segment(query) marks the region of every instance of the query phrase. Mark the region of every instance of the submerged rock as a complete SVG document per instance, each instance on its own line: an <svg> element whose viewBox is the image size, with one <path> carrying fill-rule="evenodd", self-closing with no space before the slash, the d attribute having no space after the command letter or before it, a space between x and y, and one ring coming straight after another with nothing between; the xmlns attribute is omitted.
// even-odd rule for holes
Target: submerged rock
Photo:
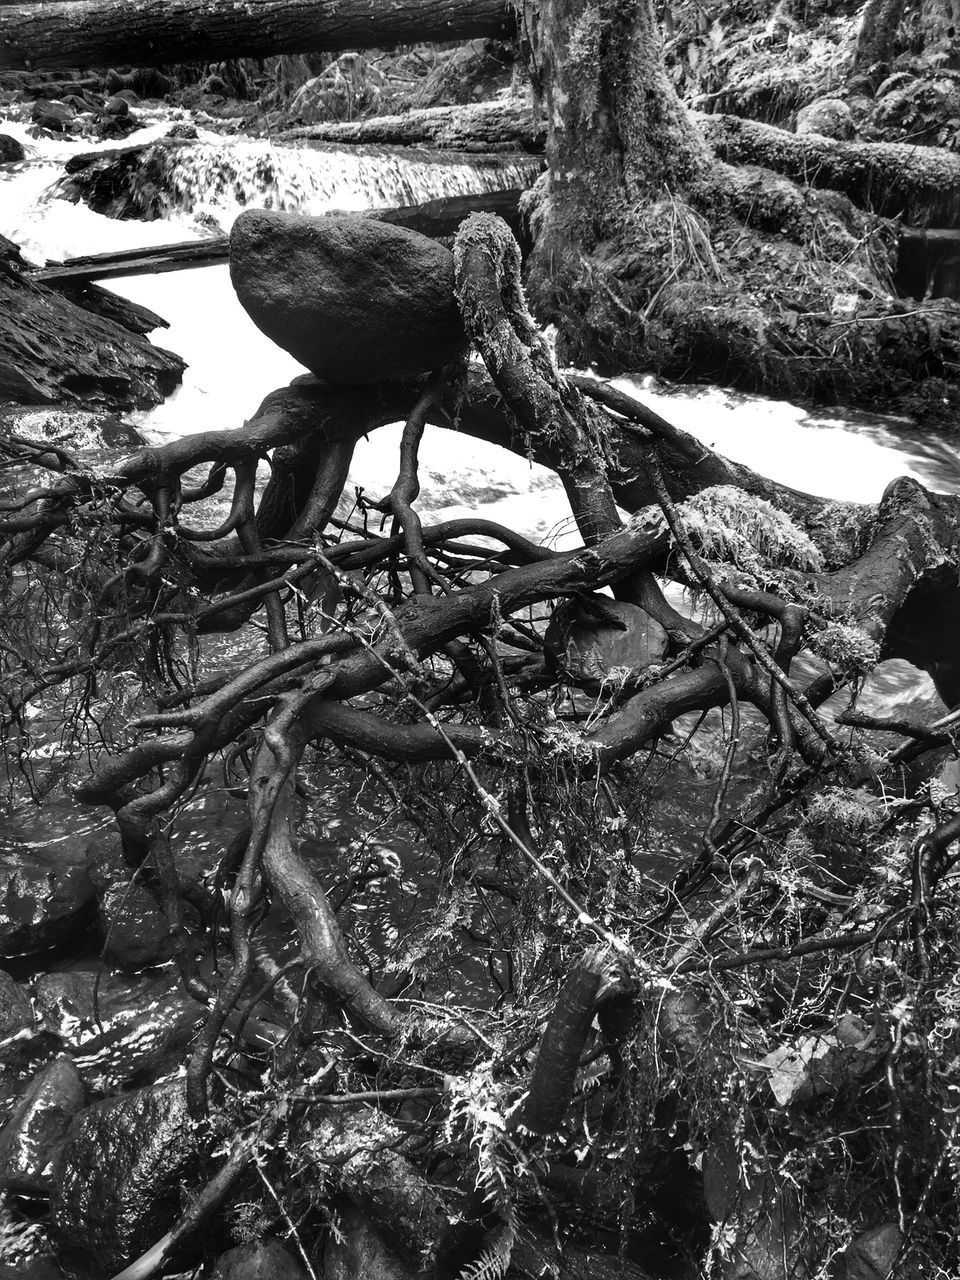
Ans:
<svg viewBox="0 0 960 1280"><path fill-rule="evenodd" d="M562 604L555 610L545 637L548 649L564 670L576 679L602 681L620 674L624 676L662 660L667 652L667 636L662 626L643 610L632 604L597 596Z"/></svg>
<svg viewBox="0 0 960 1280"><path fill-rule="evenodd" d="M177 975L171 971L134 978L107 973L87 970L49 974L38 979L34 986L37 1011L49 1031L57 1036L92 1089L105 1090L116 1088L149 1072L153 1078L175 1067L204 1009L181 989Z"/></svg>
<svg viewBox="0 0 960 1280"><path fill-rule="evenodd" d="M210 1280L306 1280L306 1272L295 1256L277 1240L272 1239L244 1244L232 1249L220 1256Z"/></svg>
<svg viewBox="0 0 960 1280"><path fill-rule="evenodd" d="M119 414L61 406L8 406L0 411L0 430L13 434L37 444L51 444L72 453L94 452L102 453L108 450L130 450L140 448L145 442L134 426L125 421Z"/></svg>
<svg viewBox="0 0 960 1280"><path fill-rule="evenodd" d="M3 970L0 970L0 1082L0 1107L7 1101L12 1101L18 1089L18 1080L42 1059L56 1041L48 1035L37 1019L28 992Z"/></svg>
<svg viewBox="0 0 960 1280"><path fill-rule="evenodd" d="M184 1081L176 1080L106 1100L85 1109L73 1120L53 1171L51 1218L58 1238L66 1248L91 1257L106 1274L121 1268L164 1234L181 1211L181 1187L193 1170L197 1145L187 1112Z"/></svg>
<svg viewBox="0 0 960 1280"><path fill-rule="evenodd" d="M448 250L416 232L355 215L324 218L248 209L235 221L230 242L231 280L242 304L258 328L320 378L337 385L363 384L410 377L448 364L466 350L466 340L454 295L453 257Z"/></svg>
<svg viewBox="0 0 960 1280"><path fill-rule="evenodd" d="M35 125L50 132L57 133L70 132L75 118L75 113L73 108L62 102L41 98L34 102L31 113L31 117Z"/></svg>
<svg viewBox="0 0 960 1280"><path fill-rule="evenodd" d="M85 1103L85 1087L70 1057L59 1056L36 1076L0 1134L0 1188L27 1193L45 1193L49 1190L52 1161L73 1117Z"/></svg>
<svg viewBox="0 0 960 1280"><path fill-rule="evenodd" d="M140 969L170 958L172 950L169 924L157 900L143 881L135 876L122 857L119 837L113 837L98 850L88 866L88 874L97 895L100 926L105 938L106 954L122 968Z"/></svg>
<svg viewBox="0 0 960 1280"><path fill-rule="evenodd" d="M90 917L95 892L86 872L86 836L73 840L67 838L34 848L7 849L0 852L0 955L9 957L55 945L76 934Z"/></svg>
<svg viewBox="0 0 960 1280"><path fill-rule="evenodd" d="M0 970L0 1063L2 1063L2 1047L4 1043L26 1028L34 1026L33 1008L28 993L4 970Z"/></svg>

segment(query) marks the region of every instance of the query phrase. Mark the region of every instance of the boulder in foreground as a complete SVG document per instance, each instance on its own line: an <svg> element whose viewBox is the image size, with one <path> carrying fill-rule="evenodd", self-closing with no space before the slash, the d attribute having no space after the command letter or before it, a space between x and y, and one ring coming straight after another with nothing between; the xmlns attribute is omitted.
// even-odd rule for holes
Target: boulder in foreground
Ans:
<svg viewBox="0 0 960 1280"><path fill-rule="evenodd" d="M258 328L318 377L334 385L352 385L407 378L440 367L455 359L467 346L454 294L453 259L449 251L421 234L361 216L319 217L248 209L234 223L230 246L231 280L242 304Z"/></svg>
<svg viewBox="0 0 960 1280"><path fill-rule="evenodd" d="M187 1116L184 1081L176 1080L104 1100L80 1112L72 1123L54 1167L51 1214L55 1232L63 1246L92 1258L109 1274L125 1265L166 1232L180 1211L182 1186L193 1168L196 1142Z"/></svg>

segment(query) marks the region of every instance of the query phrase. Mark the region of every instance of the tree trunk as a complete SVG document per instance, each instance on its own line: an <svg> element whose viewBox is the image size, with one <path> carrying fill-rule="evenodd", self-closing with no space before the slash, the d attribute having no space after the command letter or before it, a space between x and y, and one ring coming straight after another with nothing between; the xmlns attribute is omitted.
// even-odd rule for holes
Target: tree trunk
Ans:
<svg viewBox="0 0 960 1280"><path fill-rule="evenodd" d="M387 6L375 0L250 0L246 3L222 3L218 0L59 0L55 3L24 3L0 6L0 69L50 69L118 64L153 65L288 53L380 47L424 41L444 41L509 35L513 26L511 7L505 0L399 0Z"/></svg>
<svg viewBox="0 0 960 1280"><path fill-rule="evenodd" d="M534 31L531 68L535 82L543 86L548 118L547 154L549 170L545 199L539 208L537 236L528 281L532 299L542 315L558 321L564 313L588 311L596 283L593 259L601 263L622 248L624 235L642 212L666 194L678 191L707 169L711 155L679 100L664 65L661 35L651 0L625 5L616 0L548 0L539 7L539 21L528 11L527 26ZM562 352L572 360L591 356L589 344L581 350L575 341Z"/></svg>
<svg viewBox="0 0 960 1280"><path fill-rule="evenodd" d="M624 5L618 0L548 0L539 7L540 23L534 46L534 74L544 84L548 118L549 220L546 249L551 255L558 239L590 252L603 242L618 236L639 205L684 185L707 164L710 155L681 104L664 66L661 34L650 0Z"/></svg>
<svg viewBox="0 0 960 1280"><path fill-rule="evenodd" d="M928 55L934 53L942 53L947 61L943 64L954 69L960 67L960 41L957 36L960 31L960 0L923 0L920 16L924 39L924 53Z"/></svg>
<svg viewBox="0 0 960 1280"><path fill-rule="evenodd" d="M904 12L904 0L869 0L864 8L857 37L854 59L854 70L866 71L878 64L888 63L893 55L895 37Z"/></svg>

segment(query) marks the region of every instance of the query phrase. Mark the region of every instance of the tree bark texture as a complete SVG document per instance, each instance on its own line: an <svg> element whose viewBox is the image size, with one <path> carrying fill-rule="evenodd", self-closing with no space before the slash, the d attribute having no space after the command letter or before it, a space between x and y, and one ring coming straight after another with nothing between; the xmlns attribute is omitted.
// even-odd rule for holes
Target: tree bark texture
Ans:
<svg viewBox="0 0 960 1280"><path fill-rule="evenodd" d="M710 155L680 102L664 65L661 32L650 0L625 5L617 0L549 0L538 7L539 25L534 43L534 74L545 87L548 122L547 154L550 173L550 225L554 234L588 252L600 243L619 236L640 203L686 184L707 165Z"/></svg>
<svg viewBox="0 0 960 1280"><path fill-rule="evenodd" d="M886 63L892 56L896 34L904 12L904 0L869 0L864 8L857 37L854 59L854 69L865 71L879 63Z"/></svg>
<svg viewBox="0 0 960 1280"><path fill-rule="evenodd" d="M923 33L925 54L942 53L946 59L945 65L951 68L959 68L960 64L960 0L924 0L921 5L920 20Z"/></svg>
<svg viewBox="0 0 960 1280"><path fill-rule="evenodd" d="M121 0L60 0L56 2L0 5L0 69L52 69L120 64L152 65L247 56L391 46L408 43L507 36L513 28L513 15L505 0L399 0L388 5L373 0Z"/></svg>

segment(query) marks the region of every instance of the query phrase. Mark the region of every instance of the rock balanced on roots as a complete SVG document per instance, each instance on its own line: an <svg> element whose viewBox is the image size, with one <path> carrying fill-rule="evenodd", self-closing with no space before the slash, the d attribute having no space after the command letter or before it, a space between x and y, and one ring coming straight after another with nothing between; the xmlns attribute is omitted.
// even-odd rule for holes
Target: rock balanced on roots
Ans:
<svg viewBox="0 0 960 1280"><path fill-rule="evenodd" d="M323 380L334 385L353 385L408 378L440 367L457 358L466 349L466 340L454 294L453 256L447 249L417 232L358 215L319 217L248 209L235 222L230 241L230 276L240 301L259 329Z"/></svg>

